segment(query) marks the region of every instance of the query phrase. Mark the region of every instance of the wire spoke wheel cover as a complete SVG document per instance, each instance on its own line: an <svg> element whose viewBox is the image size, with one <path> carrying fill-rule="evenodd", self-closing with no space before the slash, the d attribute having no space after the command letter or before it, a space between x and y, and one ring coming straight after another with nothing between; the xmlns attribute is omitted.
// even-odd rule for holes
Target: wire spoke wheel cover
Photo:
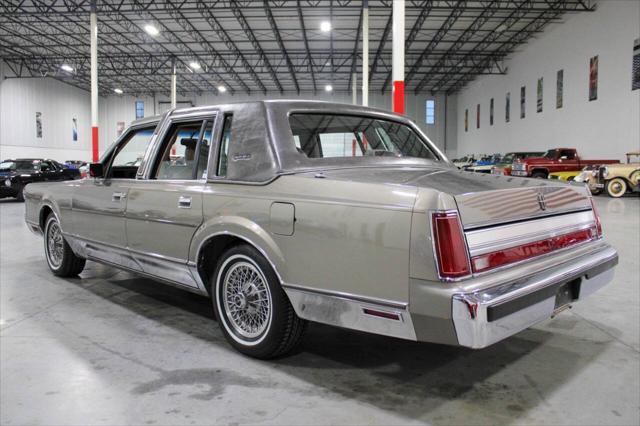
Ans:
<svg viewBox="0 0 640 426"><path fill-rule="evenodd" d="M226 260L218 277L219 283L218 303L221 303L222 311L224 316L223 321L231 333L244 344L258 344L267 332L271 323L273 312L272 296L265 276L258 265L248 257L241 255L235 255Z"/></svg>
<svg viewBox="0 0 640 426"><path fill-rule="evenodd" d="M47 259L52 267L55 269L60 267L63 261L64 251L64 242L60 226L56 220L51 220L47 228L46 241L46 251Z"/></svg>

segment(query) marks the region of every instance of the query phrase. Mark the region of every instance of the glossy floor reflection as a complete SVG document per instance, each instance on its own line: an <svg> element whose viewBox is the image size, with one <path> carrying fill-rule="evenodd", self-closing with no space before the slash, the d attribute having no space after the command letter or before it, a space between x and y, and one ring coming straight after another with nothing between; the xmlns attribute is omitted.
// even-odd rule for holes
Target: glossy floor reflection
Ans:
<svg viewBox="0 0 640 426"><path fill-rule="evenodd" d="M638 424L640 412L640 198L635 196L614 200L602 196L597 198L607 238L621 253L615 283L552 320L487 349L477 351L391 339L312 324L298 353L274 362L259 362L239 355L230 348L218 330L207 299L90 262L80 279L59 279L50 274L43 258L42 241L30 233L23 224L24 204L0 200L0 423L4 425L31 424L264 424L496 424Z"/></svg>

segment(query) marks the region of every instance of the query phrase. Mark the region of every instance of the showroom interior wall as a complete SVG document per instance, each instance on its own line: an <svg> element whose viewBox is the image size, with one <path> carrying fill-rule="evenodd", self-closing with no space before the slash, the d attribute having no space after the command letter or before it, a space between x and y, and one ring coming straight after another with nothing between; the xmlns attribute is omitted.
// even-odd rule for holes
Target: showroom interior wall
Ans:
<svg viewBox="0 0 640 426"><path fill-rule="evenodd" d="M555 147L576 147L585 158L613 158L624 160L624 152L640 149L640 90L631 91L631 75L634 40L640 37L640 1L597 1L597 9L594 13L568 14L563 25L551 25L536 39L523 46L507 63L509 73L505 76L484 76L473 82L457 96L457 154L506 152L516 150L545 149ZM590 58L597 55L599 59L597 100L589 101L589 74ZM562 108L556 110L556 78L558 70L564 70L564 96ZM543 112L536 112L537 80L543 77ZM526 85L526 114L524 119L520 119L520 89ZM508 91L511 95L510 123L505 123L505 98ZM494 98L494 126L489 125L490 98ZM476 129L476 108L480 104L480 129ZM465 112L468 108L469 117L468 132L464 130Z"/></svg>
<svg viewBox="0 0 640 426"><path fill-rule="evenodd" d="M23 157L50 157L58 160L77 159L90 159L91 154L90 127L90 93L50 78L18 79L1 77L0 82L0 158ZM124 94L101 97L99 103L100 131L99 135L101 152L116 139L119 123L128 126L135 118L135 102L144 101L144 115L149 116L163 112L168 108L169 99L163 96L153 97L135 97ZM445 120L445 100L443 95L416 95L408 93L406 97L406 114L415 120L430 138L441 148L445 148L445 135L448 145L455 146L455 126ZM266 95L226 94L178 95L178 107L191 104L195 106L260 99L311 99L347 103L351 103L351 93L330 93L322 91L315 95L311 93L277 95L271 94ZM369 97L370 106L391 111L391 94L372 91ZM436 102L436 123L428 126L425 121L425 101L433 98ZM41 112L42 138L36 138L36 112ZM72 139L72 119L77 118L78 141ZM0 63L0 73L10 74L5 65ZM451 111L452 96L446 101Z"/></svg>

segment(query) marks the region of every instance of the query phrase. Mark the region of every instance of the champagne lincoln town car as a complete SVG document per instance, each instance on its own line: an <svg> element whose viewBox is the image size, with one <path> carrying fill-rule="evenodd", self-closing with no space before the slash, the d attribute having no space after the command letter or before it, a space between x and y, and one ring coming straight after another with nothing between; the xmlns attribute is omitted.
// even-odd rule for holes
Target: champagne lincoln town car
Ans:
<svg viewBox="0 0 640 426"><path fill-rule="evenodd" d="M172 110L163 116L136 120L90 169L91 179L29 185L25 188L26 222L31 230L43 236L47 265L55 275L67 277L81 273L87 260L105 263L210 297L222 332L234 348L255 358L270 358L288 353L299 342L308 320L403 339L482 348L513 335L552 316L612 281L618 253L603 240L600 220L587 187L556 182L469 173L456 169L414 123L402 116L368 108L330 103L299 101L266 101Z"/></svg>

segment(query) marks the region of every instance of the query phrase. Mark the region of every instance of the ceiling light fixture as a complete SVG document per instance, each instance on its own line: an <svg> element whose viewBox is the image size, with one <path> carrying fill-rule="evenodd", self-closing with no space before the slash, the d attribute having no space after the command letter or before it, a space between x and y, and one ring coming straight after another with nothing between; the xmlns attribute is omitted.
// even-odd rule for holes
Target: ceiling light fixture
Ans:
<svg viewBox="0 0 640 426"><path fill-rule="evenodd" d="M330 92L332 92L333 88L332 85L326 85L325 87L325 91Z"/></svg>
<svg viewBox="0 0 640 426"><path fill-rule="evenodd" d="M220 93L225 93L227 91L226 87L221 85L222 86L218 86L218 88L217 88Z"/></svg>
<svg viewBox="0 0 640 426"><path fill-rule="evenodd" d="M74 71L74 68L67 64L63 64L60 68L64 71L69 72L71 72L70 73Z"/></svg>
<svg viewBox="0 0 640 426"><path fill-rule="evenodd" d="M144 31L148 34L152 36L157 36L160 32L155 26L151 24L148 24L144 26Z"/></svg>
<svg viewBox="0 0 640 426"><path fill-rule="evenodd" d="M331 31L332 27L331 23L328 21L324 21L322 22L321 23L320 28L322 32L327 32Z"/></svg>
<svg viewBox="0 0 640 426"><path fill-rule="evenodd" d="M114 91L115 93L119 95L123 94L123 90L119 88L115 88Z"/></svg>
<svg viewBox="0 0 640 426"><path fill-rule="evenodd" d="M194 70L199 70L201 69L201 65L197 61L193 61L189 63L189 66Z"/></svg>

